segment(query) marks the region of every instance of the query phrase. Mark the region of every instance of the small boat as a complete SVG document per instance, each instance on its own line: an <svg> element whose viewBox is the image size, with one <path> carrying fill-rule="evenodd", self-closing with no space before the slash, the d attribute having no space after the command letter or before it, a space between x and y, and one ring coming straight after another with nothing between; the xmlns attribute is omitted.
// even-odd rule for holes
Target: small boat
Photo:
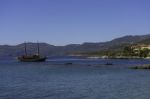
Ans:
<svg viewBox="0 0 150 99"><path fill-rule="evenodd" d="M111 63L108 62L104 65L113 65L113 63Z"/></svg>
<svg viewBox="0 0 150 99"><path fill-rule="evenodd" d="M25 54L26 55L19 56L18 59L19 61L24 62L42 62L46 61L47 58L44 56L40 56L39 51L39 43L37 43L38 48L37 52L38 50L38 53L33 55L27 55L26 44L27 43L23 43L25 44L25 50L24 48Z"/></svg>
<svg viewBox="0 0 150 99"><path fill-rule="evenodd" d="M74 63L69 62L67 63L64 64L66 65L72 65Z"/></svg>

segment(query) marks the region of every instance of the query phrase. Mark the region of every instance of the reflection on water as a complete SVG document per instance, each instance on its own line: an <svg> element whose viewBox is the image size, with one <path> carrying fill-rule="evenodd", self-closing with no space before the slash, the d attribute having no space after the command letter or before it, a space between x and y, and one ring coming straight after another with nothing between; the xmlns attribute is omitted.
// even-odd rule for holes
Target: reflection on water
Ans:
<svg viewBox="0 0 150 99"><path fill-rule="evenodd" d="M14 60L1 61L0 64L0 99L149 99L150 97L150 70L132 70L128 68L136 65L150 63L150 60L110 60L98 59L100 60L69 58L50 58L47 62L39 63L26 63L18 62ZM113 65L103 65L108 62L115 64ZM69 65L65 65L65 63L73 63Z"/></svg>

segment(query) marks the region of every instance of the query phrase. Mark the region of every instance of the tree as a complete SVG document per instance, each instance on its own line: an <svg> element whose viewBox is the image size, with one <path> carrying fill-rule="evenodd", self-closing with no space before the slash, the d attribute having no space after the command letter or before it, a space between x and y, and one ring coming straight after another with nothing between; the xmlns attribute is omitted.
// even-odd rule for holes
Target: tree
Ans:
<svg viewBox="0 0 150 99"><path fill-rule="evenodd" d="M144 58L148 56L150 51L148 48L143 48L145 49L140 50L140 54L139 55L140 57L144 57Z"/></svg>
<svg viewBox="0 0 150 99"><path fill-rule="evenodd" d="M130 46L125 46L123 50L123 55L126 56L133 56L134 54L134 49Z"/></svg>

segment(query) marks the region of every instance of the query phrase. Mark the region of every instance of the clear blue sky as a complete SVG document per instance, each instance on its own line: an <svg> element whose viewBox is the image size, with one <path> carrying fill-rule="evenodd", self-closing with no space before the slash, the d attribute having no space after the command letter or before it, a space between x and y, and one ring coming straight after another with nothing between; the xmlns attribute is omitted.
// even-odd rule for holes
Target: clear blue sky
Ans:
<svg viewBox="0 0 150 99"><path fill-rule="evenodd" d="M117 37L120 37L126 35L141 35L150 33L150 0L0 0L0 44L18 44L27 41L35 42L37 41L45 42L56 45L64 45L72 43L95 42L107 41Z"/></svg>

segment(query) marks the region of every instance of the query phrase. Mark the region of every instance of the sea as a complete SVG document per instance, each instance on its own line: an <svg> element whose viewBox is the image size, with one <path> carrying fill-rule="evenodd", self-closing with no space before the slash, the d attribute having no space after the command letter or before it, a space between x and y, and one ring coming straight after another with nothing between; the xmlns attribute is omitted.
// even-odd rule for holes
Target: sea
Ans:
<svg viewBox="0 0 150 99"><path fill-rule="evenodd" d="M66 56L58 57L54 57L49 57L46 62L20 62L13 58L0 59L0 99L150 99L150 70L137 70L131 69L131 67L140 65L145 64L150 64L150 59L132 59L128 60L122 59L89 59L81 57L70 57ZM105 65L110 62L113 65Z"/></svg>

